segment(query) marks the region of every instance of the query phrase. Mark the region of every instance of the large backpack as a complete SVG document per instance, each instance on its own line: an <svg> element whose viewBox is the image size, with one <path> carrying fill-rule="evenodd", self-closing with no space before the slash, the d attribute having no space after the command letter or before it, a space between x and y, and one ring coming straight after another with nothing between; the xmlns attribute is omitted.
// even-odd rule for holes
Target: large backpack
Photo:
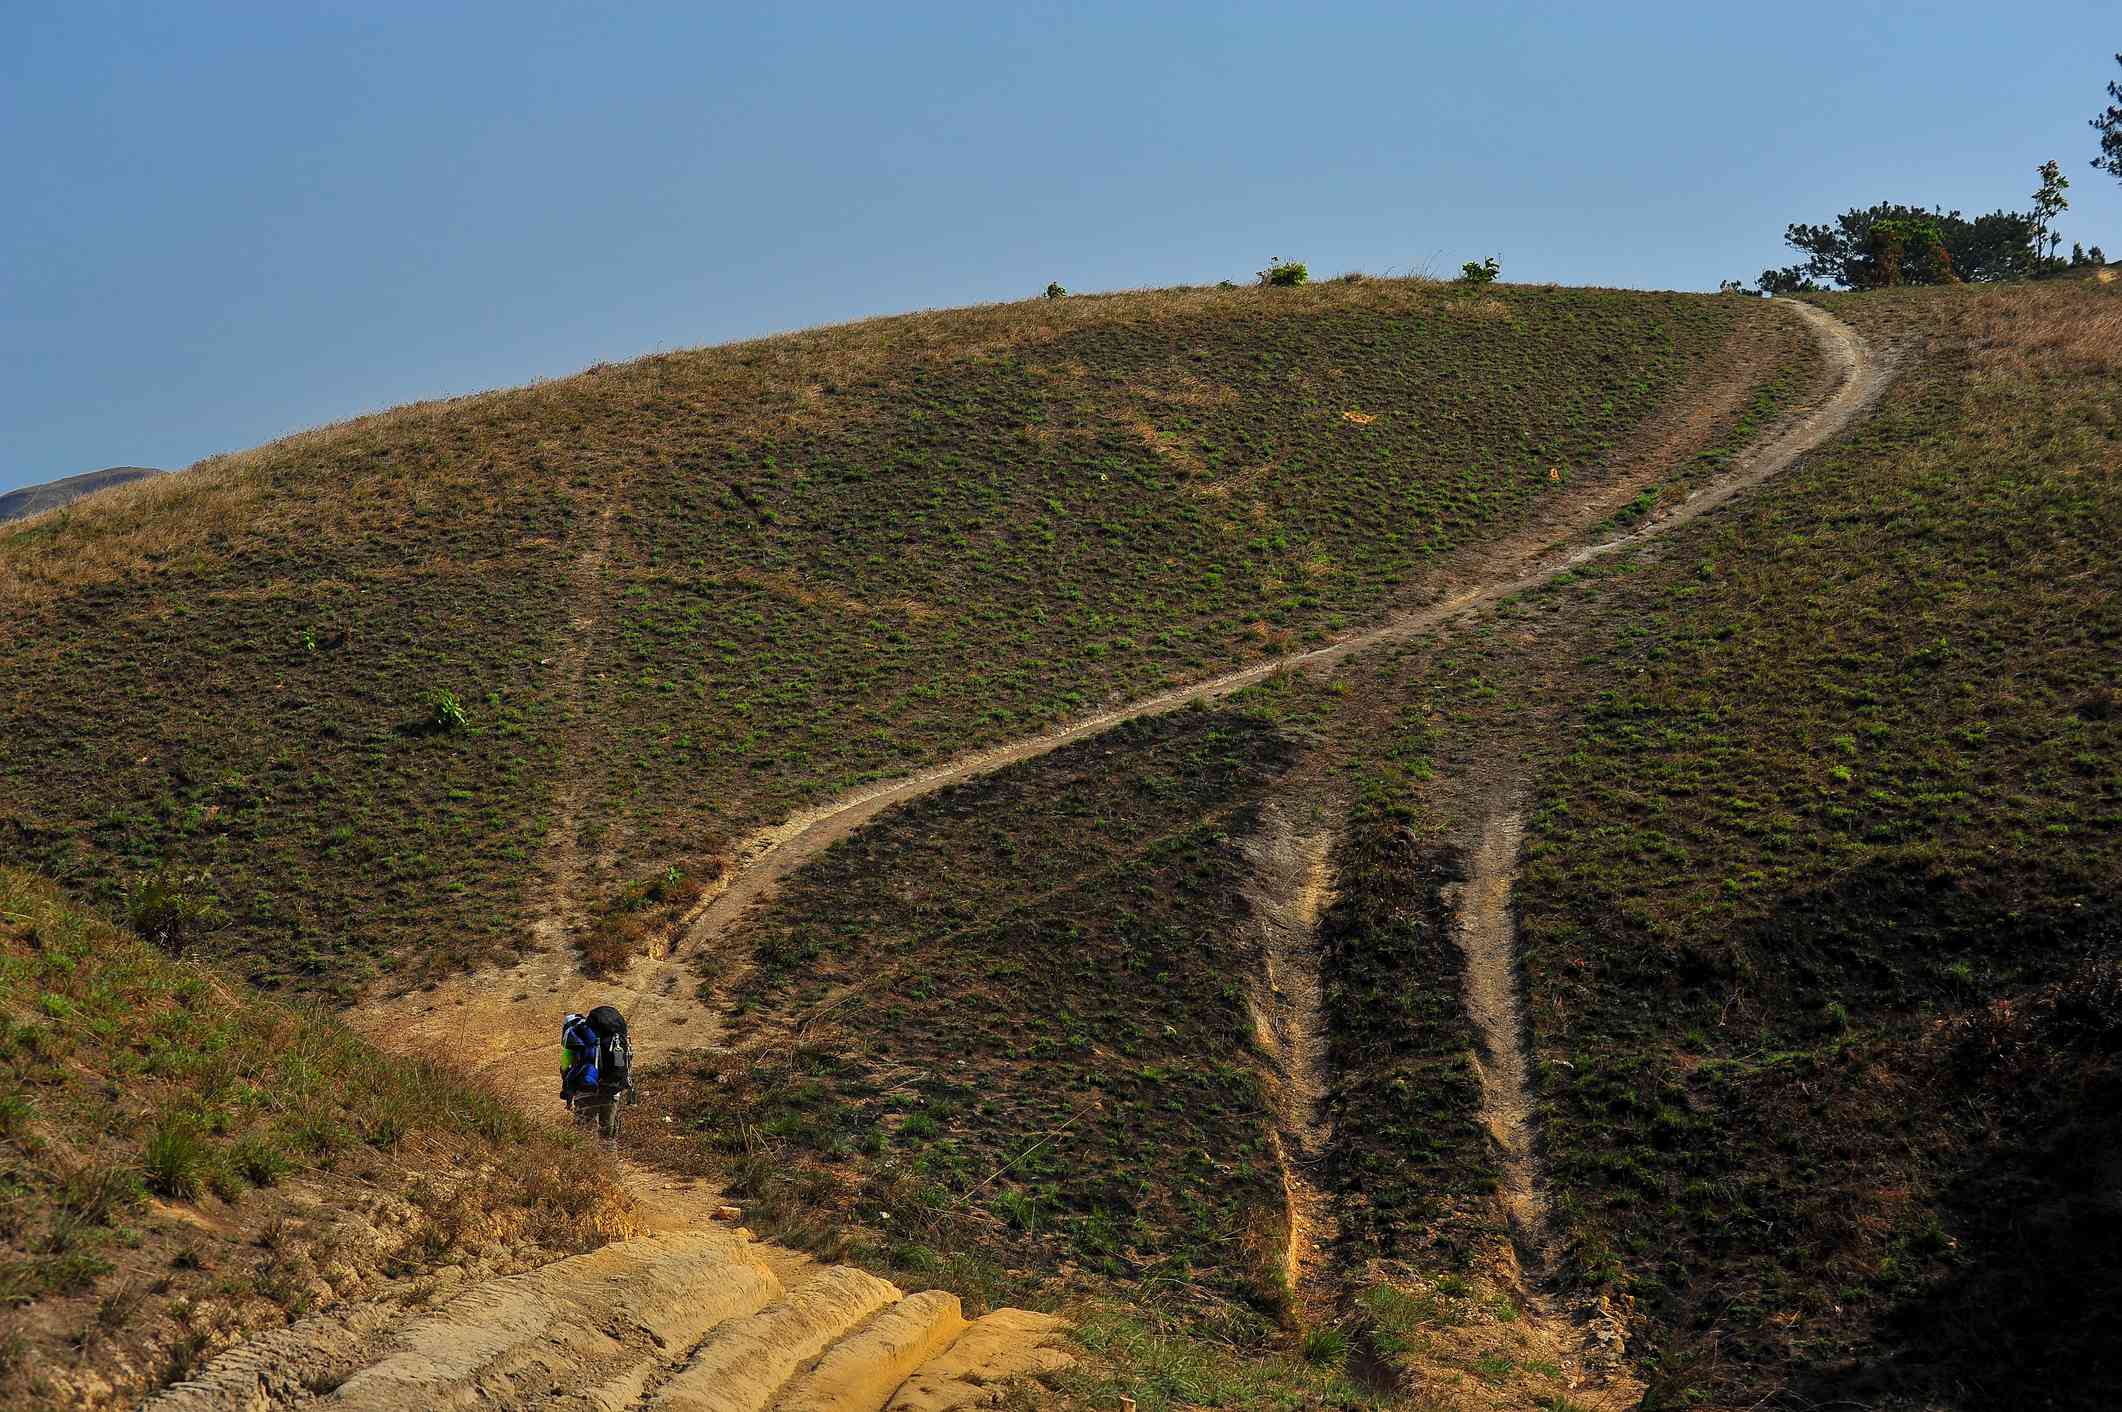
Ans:
<svg viewBox="0 0 2122 1412"><path fill-rule="evenodd" d="M598 1042L594 1060L599 1086L625 1088L630 1087L631 1050L626 1021L614 1007L605 1005L594 1008L585 1017Z"/></svg>

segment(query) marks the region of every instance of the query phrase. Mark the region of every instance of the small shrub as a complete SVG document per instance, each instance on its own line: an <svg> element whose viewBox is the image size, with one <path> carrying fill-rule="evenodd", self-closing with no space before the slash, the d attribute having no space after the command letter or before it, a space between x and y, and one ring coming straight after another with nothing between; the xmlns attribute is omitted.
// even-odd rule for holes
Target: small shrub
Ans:
<svg viewBox="0 0 2122 1412"><path fill-rule="evenodd" d="M432 729L444 733L460 732L468 727L468 717L461 702L454 692L443 688L433 688L427 693L426 700L430 710L429 721Z"/></svg>
<svg viewBox="0 0 2122 1412"><path fill-rule="evenodd" d="M292 1163L285 1151L269 1137L263 1134L251 1134L239 1140L228 1154L231 1169L253 1185L263 1187L274 1185L291 1169Z"/></svg>
<svg viewBox="0 0 2122 1412"><path fill-rule="evenodd" d="M1056 300L1066 297L1068 292L1065 287L1057 282L1050 282L1044 292L1044 297L1050 300Z"/></svg>
<svg viewBox="0 0 2122 1412"><path fill-rule="evenodd" d="M996 1210L1013 1229L1028 1233L1036 1229L1038 1222L1038 1204L1036 1198L1027 1193L1019 1191L1007 1191L997 1197L995 1203Z"/></svg>
<svg viewBox="0 0 2122 1412"><path fill-rule="evenodd" d="M97 1327L106 1332L116 1332L129 1324L145 1300L147 1292L135 1286L129 1278L122 1281L99 1300L96 1312Z"/></svg>
<svg viewBox="0 0 2122 1412"><path fill-rule="evenodd" d="M195 1124L187 1117L166 1117L149 1137L143 1156L143 1167L148 1187L156 1193L176 1199L194 1199L203 1190L210 1168L210 1153Z"/></svg>
<svg viewBox="0 0 2122 1412"><path fill-rule="evenodd" d="M23 1094L0 1095L0 1138L12 1138L25 1131L34 1110L31 1100Z"/></svg>
<svg viewBox="0 0 2122 1412"><path fill-rule="evenodd" d="M285 1122L285 1128L290 1145L327 1167L350 1142L347 1131L326 1112L308 1112L300 1114Z"/></svg>
<svg viewBox="0 0 2122 1412"><path fill-rule="evenodd" d="M1314 1328L1305 1334L1302 1345L1302 1353L1306 1362L1316 1367L1339 1368L1346 1363L1349 1351L1349 1337L1340 1327L1328 1325Z"/></svg>
<svg viewBox="0 0 2122 1412"><path fill-rule="evenodd" d="M139 936L169 951L177 952L224 923L225 918L211 889L211 872L185 872L166 864L153 873L137 877L126 892L125 905L128 923Z"/></svg>
<svg viewBox="0 0 2122 1412"><path fill-rule="evenodd" d="M1284 261L1276 257L1267 269L1258 273L1258 280L1262 286L1291 287L1303 285L1309 282L1308 268L1302 261Z"/></svg>
<svg viewBox="0 0 2122 1412"><path fill-rule="evenodd" d="M214 1163L209 1168L206 1180L207 1187L219 1198L227 1202L233 1202L240 1198L246 1188L246 1182L238 1170L225 1163Z"/></svg>
<svg viewBox="0 0 2122 1412"><path fill-rule="evenodd" d="M1462 264L1461 281L1469 285L1484 286L1493 283L1500 275L1500 265L1497 257L1491 256L1480 262L1469 261Z"/></svg>
<svg viewBox="0 0 2122 1412"><path fill-rule="evenodd" d="M391 1150L405 1137L406 1126L397 1114L384 1111L363 1123L362 1136L371 1146L381 1150Z"/></svg>
<svg viewBox="0 0 2122 1412"><path fill-rule="evenodd" d="M2080 718L2087 721L2108 721L2122 714L2122 692L2108 686L2100 686L2087 693L2077 704L2075 711Z"/></svg>
<svg viewBox="0 0 2122 1412"><path fill-rule="evenodd" d="M67 1173L60 1184L57 1203L60 1211L79 1220L83 1225L99 1227L112 1225L114 1216L132 1208L140 1198L140 1178L132 1168L118 1163L87 1162Z"/></svg>

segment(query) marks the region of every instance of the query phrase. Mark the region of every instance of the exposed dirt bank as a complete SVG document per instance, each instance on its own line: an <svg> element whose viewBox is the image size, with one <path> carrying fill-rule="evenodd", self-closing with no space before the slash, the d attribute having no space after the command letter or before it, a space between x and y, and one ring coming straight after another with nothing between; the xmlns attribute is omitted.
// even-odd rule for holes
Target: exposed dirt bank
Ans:
<svg viewBox="0 0 2122 1412"><path fill-rule="evenodd" d="M1271 804L1262 814L1259 830L1242 845L1255 870L1246 894L1252 911L1248 952L1259 958L1247 995L1257 1042L1268 1061L1276 1120L1275 1145L1288 1205L1287 1280L1298 1306L1310 1319L1330 1314L1334 1295L1329 1266L1339 1222L1321 1182L1333 1128L1324 1108L1328 1076L1324 1010L1316 934L1319 918L1331 899L1331 831L1322 825L1326 810L1315 810L1320 819L1293 822L1280 804Z"/></svg>

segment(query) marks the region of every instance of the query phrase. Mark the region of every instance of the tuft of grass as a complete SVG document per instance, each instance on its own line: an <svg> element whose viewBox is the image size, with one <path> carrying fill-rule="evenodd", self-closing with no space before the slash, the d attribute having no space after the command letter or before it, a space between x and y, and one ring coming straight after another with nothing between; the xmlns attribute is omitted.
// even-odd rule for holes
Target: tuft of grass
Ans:
<svg viewBox="0 0 2122 1412"><path fill-rule="evenodd" d="M1307 1331L1302 1339L1301 1352L1305 1362L1320 1368L1339 1369L1346 1364L1350 1349L1349 1335L1344 1329L1333 1325L1323 1325Z"/></svg>
<svg viewBox="0 0 2122 1412"><path fill-rule="evenodd" d="M443 688L430 688L424 697L428 710L428 725L431 730L446 733L465 731L469 726L469 716L461 701L453 691Z"/></svg>
<svg viewBox="0 0 2122 1412"><path fill-rule="evenodd" d="M159 1194L181 1200L195 1199L203 1191L213 1168L212 1152L193 1119L187 1115L172 1115L161 1120L148 1137L142 1153L142 1166L148 1188Z"/></svg>
<svg viewBox="0 0 2122 1412"><path fill-rule="evenodd" d="M134 879L125 892L124 911L129 926L140 936L174 953L179 953L225 923L226 917L213 890L210 871L191 872L165 865L154 872Z"/></svg>
<svg viewBox="0 0 2122 1412"><path fill-rule="evenodd" d="M1389 1405L1357 1385L1337 1366L1296 1358L1238 1350L1194 1332L1187 1323L1155 1309L1099 1305L1078 1316L1071 1334L1105 1369L1064 1379L1063 1389L1088 1406L1114 1406L1122 1395L1132 1399L1143 1412L1182 1412L1186 1408L1211 1407L1243 1412L1262 1412L1300 1407L1370 1408Z"/></svg>
<svg viewBox="0 0 2122 1412"><path fill-rule="evenodd" d="M652 937L669 932L685 917L705 891L708 884L688 869L673 864L662 867L651 878L622 887L592 918L579 947L583 974L598 979L619 971L651 944Z"/></svg>

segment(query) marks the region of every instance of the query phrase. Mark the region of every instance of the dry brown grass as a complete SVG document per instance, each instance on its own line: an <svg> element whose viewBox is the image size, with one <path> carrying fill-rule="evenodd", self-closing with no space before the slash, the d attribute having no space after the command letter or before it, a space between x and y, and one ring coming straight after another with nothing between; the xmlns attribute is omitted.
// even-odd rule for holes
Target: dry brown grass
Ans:
<svg viewBox="0 0 2122 1412"><path fill-rule="evenodd" d="M1513 322L1512 310L1501 301L1491 297L1474 301L1462 300L1453 302L1449 307L1451 312L1460 317L1476 321Z"/></svg>
<svg viewBox="0 0 2122 1412"><path fill-rule="evenodd" d="M2122 374L2122 288L2076 281L1983 290L1958 307L1954 324L1975 341L1978 369L1986 377L2043 369L2060 373Z"/></svg>
<svg viewBox="0 0 2122 1412"><path fill-rule="evenodd" d="M729 580L754 586L807 608L820 608L850 617L866 618L881 608L914 620L926 620L936 615L936 608L912 597L903 597L876 604L848 594L829 585L804 582L792 575L739 568L726 576Z"/></svg>
<svg viewBox="0 0 2122 1412"><path fill-rule="evenodd" d="M1965 344L1971 355L1970 382L1979 401L1966 410L1960 434L1991 453L2016 455L2023 451L2028 418L2057 384L2122 377L2122 286L2080 279L2037 283L1915 291L1879 306L1884 321L1915 320L1930 339ZM2048 453L2062 461L2066 474L2122 475L2122 437L2116 434L2118 411L2094 400L2080 410L2090 429L2105 430L2105 437L2082 435L2052 443Z"/></svg>
<svg viewBox="0 0 2122 1412"><path fill-rule="evenodd" d="M459 523L491 519L529 489L547 489L589 504L625 465L653 464L705 445L740 445L813 422L861 415L858 401L835 394L865 381L894 377L911 364L984 359L1102 325L1155 326L1229 313L1308 316L1348 309L1394 311L1433 304L1464 312L1473 307L1435 286L1407 279L1274 290L1178 289L1019 302L893 316L701 349L664 353L519 388L416 403L299 433L250 450L208 458L181 472L120 487L0 531L0 614L22 614L68 590L173 568L209 565L252 543L307 534L391 534L436 511ZM1236 394L1177 368L1137 389L1143 402L1186 407L1220 406Z"/></svg>
<svg viewBox="0 0 2122 1412"><path fill-rule="evenodd" d="M1130 424L1129 430L1147 448L1193 482L1210 477L1209 468L1182 438L1162 432L1147 420L1138 420Z"/></svg>
<svg viewBox="0 0 2122 1412"><path fill-rule="evenodd" d="M1171 370L1166 379L1140 380L1128 384L1128 392L1143 401L1190 408L1210 408L1234 405L1241 398L1237 390L1223 384L1212 382L1184 369Z"/></svg>
<svg viewBox="0 0 2122 1412"><path fill-rule="evenodd" d="M1873 293L1858 303L1841 298L1830 307L1849 311L1867 326L1875 325L1892 337L1962 341L1972 350L1978 381L1991 383L2033 375L2122 374L2122 284L2074 279L2003 285L1967 285Z"/></svg>

